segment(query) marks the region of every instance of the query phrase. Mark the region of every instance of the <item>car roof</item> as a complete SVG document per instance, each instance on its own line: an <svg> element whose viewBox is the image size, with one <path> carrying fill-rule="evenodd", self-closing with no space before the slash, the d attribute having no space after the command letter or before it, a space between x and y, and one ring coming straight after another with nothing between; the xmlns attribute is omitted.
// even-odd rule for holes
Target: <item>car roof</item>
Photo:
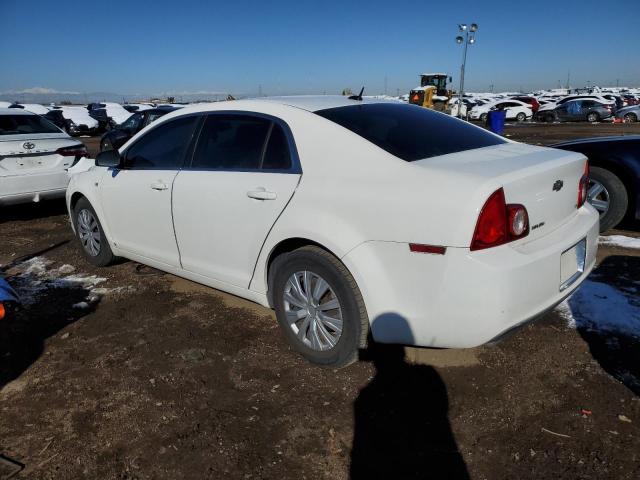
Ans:
<svg viewBox="0 0 640 480"><path fill-rule="evenodd" d="M0 115L37 115L31 111L25 110L22 108L0 108Z"/></svg>
<svg viewBox="0 0 640 480"><path fill-rule="evenodd" d="M256 100L286 105L313 112L326 109L355 105L379 103L400 103L396 101L367 97L365 97L361 100L351 100L349 97L340 95L309 95L305 96L294 96L262 97L251 100Z"/></svg>

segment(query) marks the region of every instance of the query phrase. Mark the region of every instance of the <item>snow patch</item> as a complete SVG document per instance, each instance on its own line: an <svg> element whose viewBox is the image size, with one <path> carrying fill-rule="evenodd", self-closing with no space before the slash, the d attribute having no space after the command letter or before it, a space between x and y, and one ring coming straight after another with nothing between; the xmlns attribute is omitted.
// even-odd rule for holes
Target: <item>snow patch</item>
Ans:
<svg viewBox="0 0 640 480"><path fill-rule="evenodd" d="M599 243L601 245L618 247L623 248L640 249L640 238L630 237L622 235L613 235L609 236L600 236Z"/></svg>
<svg viewBox="0 0 640 480"><path fill-rule="evenodd" d="M90 275L75 273L75 267L66 263L56 268L51 268L53 262L43 257L37 256L18 264L10 269L9 273L13 278L12 282L23 304L27 305L35 303L40 295L49 289L62 288L82 288L88 291L85 301L74 304L72 308L88 308L90 304L95 303L101 296L115 292L127 291L130 287L120 287L112 289L97 286L105 282L106 278Z"/></svg>
<svg viewBox="0 0 640 480"><path fill-rule="evenodd" d="M610 285L596 281L586 280L583 284L573 295L558 306L556 310L567 322L569 327L595 331L622 333L636 337L640 337L640 301L632 301L619 290Z"/></svg>

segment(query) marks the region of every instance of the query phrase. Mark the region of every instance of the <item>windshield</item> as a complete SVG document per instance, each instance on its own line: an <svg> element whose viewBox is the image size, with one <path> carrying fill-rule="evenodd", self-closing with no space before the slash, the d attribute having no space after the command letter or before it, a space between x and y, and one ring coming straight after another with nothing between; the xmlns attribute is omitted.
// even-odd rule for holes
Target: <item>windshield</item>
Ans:
<svg viewBox="0 0 640 480"><path fill-rule="evenodd" d="M439 90L446 88L446 77L440 76L422 76L421 86L435 86Z"/></svg>
<svg viewBox="0 0 640 480"><path fill-rule="evenodd" d="M419 106L391 103L380 103L349 106L320 110L315 113L344 127L390 153L406 161L415 161L421 159L506 143L504 140L478 127L446 115Z"/></svg>
<svg viewBox="0 0 640 480"><path fill-rule="evenodd" d="M51 133L60 133L60 130L52 123L40 116L35 114L33 115L0 115L0 135L32 134Z"/></svg>
<svg viewBox="0 0 640 480"><path fill-rule="evenodd" d="M126 121L119 125L120 128L124 130L134 131L138 129L140 125L142 118L142 113L136 113L129 117Z"/></svg>

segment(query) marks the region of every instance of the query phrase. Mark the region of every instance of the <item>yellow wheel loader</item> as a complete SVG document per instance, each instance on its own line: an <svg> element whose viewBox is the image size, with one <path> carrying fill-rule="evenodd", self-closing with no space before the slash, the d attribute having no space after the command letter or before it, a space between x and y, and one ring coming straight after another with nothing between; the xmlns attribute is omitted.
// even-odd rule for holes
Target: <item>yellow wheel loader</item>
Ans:
<svg viewBox="0 0 640 480"><path fill-rule="evenodd" d="M421 85L411 90L409 97L409 103L441 111L447 110L449 106L449 102L452 96L453 92L447 89L447 83L453 79L444 73L426 73L421 75Z"/></svg>

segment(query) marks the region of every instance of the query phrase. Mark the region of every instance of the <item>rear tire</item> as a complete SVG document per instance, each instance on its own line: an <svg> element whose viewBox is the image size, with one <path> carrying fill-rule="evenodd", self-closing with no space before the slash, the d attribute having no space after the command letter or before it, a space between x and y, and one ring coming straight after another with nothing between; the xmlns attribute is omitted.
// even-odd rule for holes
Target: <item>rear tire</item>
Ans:
<svg viewBox="0 0 640 480"><path fill-rule="evenodd" d="M83 197L76 204L73 210L73 220L77 239L80 247L86 259L92 264L96 266L106 266L111 264L117 259L113 254L106 236L96 213L88 200Z"/></svg>
<svg viewBox="0 0 640 480"><path fill-rule="evenodd" d="M624 184L617 176L608 170L598 167L590 167L590 179L593 183L590 184L588 195L588 201L600 212L600 232L604 232L614 227L620 223L626 214L628 206L628 194ZM594 195L599 184L605 189L597 195ZM598 201L602 202L608 199L608 208L603 209L604 205Z"/></svg>
<svg viewBox="0 0 640 480"><path fill-rule="evenodd" d="M310 362L320 366L335 368L346 366L357 359L359 349L366 346L369 323L362 295L353 277L342 263L330 253L316 246L306 246L290 252L282 254L275 259L269 270L269 287L273 304L280 327L291 346ZM327 290L321 296L315 293L321 290L322 280L328 285ZM328 332L331 336L332 341L326 341ZM331 324L338 325L340 329L333 328ZM329 303L335 307L329 308ZM309 277L304 276L305 271Z"/></svg>
<svg viewBox="0 0 640 480"><path fill-rule="evenodd" d="M638 121L638 118L636 114L632 113L628 113L624 115L623 120L626 123L633 123Z"/></svg>
<svg viewBox="0 0 640 480"><path fill-rule="evenodd" d="M520 113L517 114L516 119L519 122L523 122L525 121L527 117L525 113L520 112Z"/></svg>
<svg viewBox="0 0 640 480"><path fill-rule="evenodd" d="M549 115L546 115L545 120L546 122L551 123L555 122L555 115L551 114L547 114Z"/></svg>
<svg viewBox="0 0 640 480"><path fill-rule="evenodd" d="M484 123L486 123L488 115L487 113L484 113L480 115L480 121Z"/></svg>

